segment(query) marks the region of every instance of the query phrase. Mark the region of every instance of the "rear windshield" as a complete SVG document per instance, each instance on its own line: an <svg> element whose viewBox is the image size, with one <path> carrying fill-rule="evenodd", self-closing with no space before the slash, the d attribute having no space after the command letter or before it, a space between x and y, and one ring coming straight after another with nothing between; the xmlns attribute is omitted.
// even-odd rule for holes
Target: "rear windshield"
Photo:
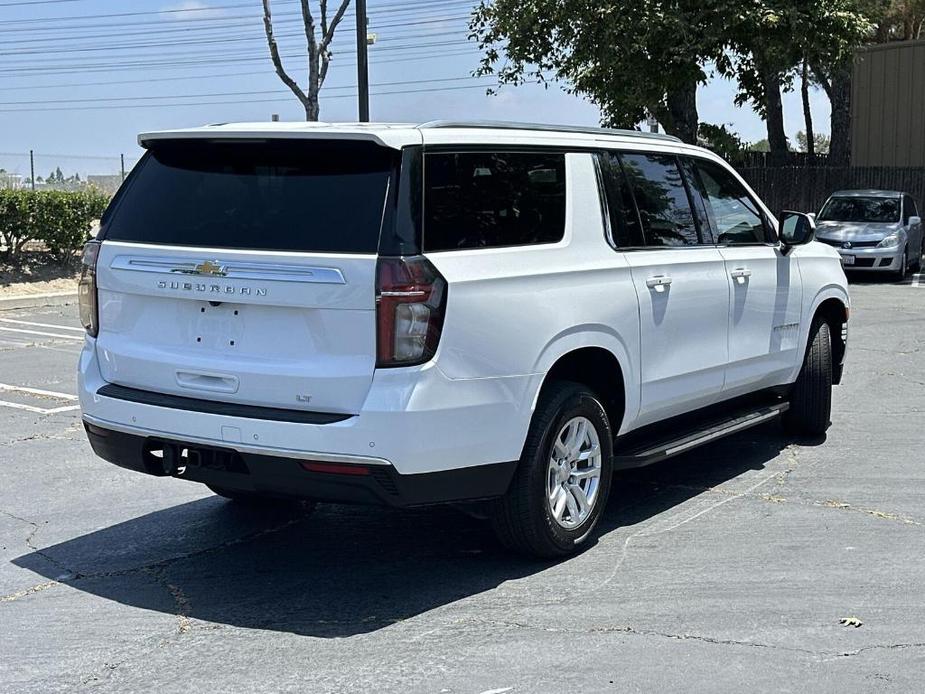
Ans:
<svg viewBox="0 0 925 694"><path fill-rule="evenodd" d="M870 197L836 197L829 200L820 213L817 221L859 222L866 223L894 223L900 220L900 198Z"/></svg>
<svg viewBox="0 0 925 694"><path fill-rule="evenodd" d="M317 143L293 141L270 143L172 141L158 144L146 155L103 222L103 239L158 244L265 250L376 254L393 157L391 150L368 143Z"/></svg>

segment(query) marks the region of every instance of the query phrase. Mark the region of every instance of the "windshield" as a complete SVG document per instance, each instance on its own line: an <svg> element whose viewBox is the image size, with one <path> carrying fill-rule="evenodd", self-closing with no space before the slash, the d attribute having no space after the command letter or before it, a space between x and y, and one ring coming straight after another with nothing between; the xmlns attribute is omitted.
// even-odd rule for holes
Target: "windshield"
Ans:
<svg viewBox="0 0 925 694"><path fill-rule="evenodd" d="M187 140L158 143L143 159L103 221L103 239L144 243L243 249L376 254L392 162L391 150L368 143L288 141L282 142L200 142Z"/></svg>
<svg viewBox="0 0 925 694"><path fill-rule="evenodd" d="M827 221L873 223L897 223L900 219L900 199L896 198L870 197L836 197L830 199L826 204L818 217L818 221Z"/></svg>

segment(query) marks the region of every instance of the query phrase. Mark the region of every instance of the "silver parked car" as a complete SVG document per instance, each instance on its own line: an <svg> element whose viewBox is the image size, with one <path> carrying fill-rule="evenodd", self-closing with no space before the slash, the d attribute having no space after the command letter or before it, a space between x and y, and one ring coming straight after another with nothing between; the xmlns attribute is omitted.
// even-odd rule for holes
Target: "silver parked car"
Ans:
<svg viewBox="0 0 925 694"><path fill-rule="evenodd" d="M816 239L836 248L846 269L887 272L904 279L909 270L920 271L923 248L923 227L916 202L909 194L896 191L869 190L836 191L828 200L817 217Z"/></svg>

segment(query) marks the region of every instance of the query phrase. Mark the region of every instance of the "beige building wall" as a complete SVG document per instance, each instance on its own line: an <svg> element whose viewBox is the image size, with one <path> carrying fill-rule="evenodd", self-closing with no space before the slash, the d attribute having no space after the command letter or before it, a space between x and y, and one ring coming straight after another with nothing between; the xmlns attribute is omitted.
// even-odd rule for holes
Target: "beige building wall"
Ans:
<svg viewBox="0 0 925 694"><path fill-rule="evenodd" d="M925 41L907 41L867 47L857 52L854 66L852 104L852 166L925 167Z"/></svg>

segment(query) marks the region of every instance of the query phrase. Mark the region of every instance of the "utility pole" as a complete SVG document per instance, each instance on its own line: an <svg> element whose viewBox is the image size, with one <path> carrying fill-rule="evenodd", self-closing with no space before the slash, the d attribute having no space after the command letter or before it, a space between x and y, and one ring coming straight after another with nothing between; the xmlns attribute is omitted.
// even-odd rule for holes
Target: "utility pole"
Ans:
<svg viewBox="0 0 925 694"><path fill-rule="evenodd" d="M359 107L359 122L369 122L369 94L368 61L367 5L366 0L356 0L356 25L357 59L358 95Z"/></svg>
<svg viewBox="0 0 925 694"><path fill-rule="evenodd" d="M30 158L31 180L31 188L34 192L36 187L35 174L34 155L34 151L30 149Z"/></svg>
<svg viewBox="0 0 925 694"><path fill-rule="evenodd" d="M121 159L121 179L124 183L125 177L125 164L124 153L120 155Z"/></svg>

